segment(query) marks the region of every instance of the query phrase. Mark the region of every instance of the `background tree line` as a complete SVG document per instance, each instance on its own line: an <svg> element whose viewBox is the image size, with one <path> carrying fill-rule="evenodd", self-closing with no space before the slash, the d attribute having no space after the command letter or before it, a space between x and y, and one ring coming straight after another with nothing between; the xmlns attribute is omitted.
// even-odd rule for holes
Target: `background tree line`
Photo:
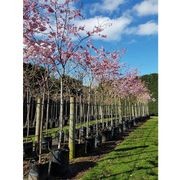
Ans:
<svg viewBox="0 0 180 180"><path fill-rule="evenodd" d="M153 98L156 100L154 101L149 102L149 110L150 114L157 115L158 115L158 75L157 73L153 73L148 75L143 75L141 78L145 83L147 87L150 91L151 95L152 93L152 98Z"/></svg>

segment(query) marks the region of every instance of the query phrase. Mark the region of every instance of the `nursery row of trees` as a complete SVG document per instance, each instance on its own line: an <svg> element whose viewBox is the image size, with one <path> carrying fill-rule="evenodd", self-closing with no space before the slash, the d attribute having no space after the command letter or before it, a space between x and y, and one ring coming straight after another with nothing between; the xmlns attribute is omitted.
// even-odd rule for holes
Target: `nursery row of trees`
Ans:
<svg viewBox="0 0 180 180"><path fill-rule="evenodd" d="M63 94L63 125L67 125L69 117L70 111L70 96L74 96L76 100L75 105L76 105L75 110L76 122L79 123L85 122L88 115L90 120L93 120L101 118L114 117L118 117L121 119L125 116L133 117L137 117L137 111L139 111L136 107L138 103L143 103L147 106L148 99L145 101L141 100L137 101L138 97L130 91L130 88L134 88L131 84L137 85L141 85L141 81L136 74L130 74L125 77L132 76L129 80L121 78L121 82L110 81L99 84L91 89L90 96L90 100L88 100L89 96L89 87L83 85L81 81L68 77L64 77L63 80L64 89ZM35 126L36 98L38 90L38 74L43 74L45 70L42 68L38 70L30 64L24 64L24 127ZM41 117L43 122L43 126L47 130L50 124L54 123L53 127L57 127L59 123L58 121L60 113L60 99L58 95L60 94L59 87L59 80L48 77L47 84L51 84L50 88L46 88L43 95L42 110ZM121 83L125 84L122 86L128 86L124 95L119 91L117 86L120 86ZM143 83L142 87L138 87L139 89L139 93L143 93ZM146 113L148 112L147 107L143 110L144 112L146 108ZM149 92L144 88L145 93ZM132 81L130 85L127 84ZM27 136L29 135L27 130ZM34 79L32 82L32 78Z"/></svg>
<svg viewBox="0 0 180 180"><path fill-rule="evenodd" d="M72 103L69 101L74 97L78 108L76 108L80 121L83 117L88 127L92 114L94 119L98 119L97 116L101 119L107 114L111 117L116 116L121 120L122 116L122 111L126 116L128 111L137 116L139 112L144 112L138 115L148 114L148 102L151 98L148 90L144 84L139 78L136 70L129 70L120 62L120 58L124 55L126 49L116 50L111 52L106 50L102 47L95 46L93 37L106 38L106 35L103 34L103 30L110 25L106 22L93 27L90 31L84 26L78 24L84 18L75 0L43 0L39 1L31 0L24 0L24 15L23 13L24 24L24 98L26 113L25 126L30 127L30 118L38 120L39 127L42 131L44 120L47 127L50 116L55 115L51 112L51 101L55 103L58 122L60 132L63 130L65 113L71 120L71 109L69 104L69 110L65 110L64 102ZM32 98L36 102L35 115L32 115ZM61 148L61 140L59 140L58 148ZM121 108L123 103L125 109ZM127 110L131 107L131 111Z"/></svg>

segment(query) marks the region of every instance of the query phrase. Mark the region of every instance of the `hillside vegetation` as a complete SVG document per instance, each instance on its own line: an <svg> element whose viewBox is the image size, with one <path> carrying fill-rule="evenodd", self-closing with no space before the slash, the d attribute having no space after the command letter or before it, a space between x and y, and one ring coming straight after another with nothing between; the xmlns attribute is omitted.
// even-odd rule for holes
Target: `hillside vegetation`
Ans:
<svg viewBox="0 0 180 180"><path fill-rule="evenodd" d="M150 102L149 104L149 108L150 114L157 115L158 115L158 74L156 73L152 73L154 74L144 75L140 78L143 80L150 91L150 94L151 92L153 98L155 98L155 102Z"/></svg>

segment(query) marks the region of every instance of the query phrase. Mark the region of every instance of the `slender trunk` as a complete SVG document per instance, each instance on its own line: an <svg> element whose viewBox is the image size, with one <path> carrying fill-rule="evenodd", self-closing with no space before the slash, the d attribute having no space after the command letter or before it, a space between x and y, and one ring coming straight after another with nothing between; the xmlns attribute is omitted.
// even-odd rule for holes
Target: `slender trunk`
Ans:
<svg viewBox="0 0 180 180"><path fill-rule="evenodd" d="M77 101L78 97L76 93L76 95L75 108L75 127L78 122L78 102Z"/></svg>
<svg viewBox="0 0 180 180"><path fill-rule="evenodd" d="M134 105L135 111L135 118L139 117L138 116L137 105L136 101Z"/></svg>
<svg viewBox="0 0 180 180"><path fill-rule="evenodd" d="M82 106L82 101L81 96L80 94L79 107L80 108L79 111L80 123L80 127L82 124L82 120L81 122L82 118L82 111L83 107Z"/></svg>
<svg viewBox="0 0 180 180"><path fill-rule="evenodd" d="M59 119L59 123L60 133L61 135L61 133L63 129L63 77L61 77L60 80L60 108ZM58 145L58 149L62 148L61 147L62 136L60 135Z"/></svg>
<svg viewBox="0 0 180 180"><path fill-rule="evenodd" d="M142 115L143 117L145 113L144 110L144 103L142 103L141 107L142 105Z"/></svg>
<svg viewBox="0 0 180 180"><path fill-rule="evenodd" d="M41 108L41 113L40 128L39 132L40 131L39 133L40 135L39 142L39 163L41 163L41 159L42 147L41 149L42 145L42 140L43 132L42 134L43 128L43 119L44 115L43 111L44 107L45 94L45 90L44 90L42 99Z"/></svg>
<svg viewBox="0 0 180 180"><path fill-rule="evenodd" d="M32 96L31 101L31 106L30 115L30 119L31 125L32 125L34 114L34 101Z"/></svg>
<svg viewBox="0 0 180 180"><path fill-rule="evenodd" d="M81 94L80 93L79 104L79 117L80 123L80 127L82 127L82 107L83 109L82 104ZM81 140L80 134L81 135L79 132L79 142L80 144Z"/></svg>
<svg viewBox="0 0 180 180"><path fill-rule="evenodd" d="M54 114L55 114L54 118L57 122L58 120L58 101L56 102L54 102Z"/></svg>
<svg viewBox="0 0 180 180"><path fill-rule="evenodd" d="M142 116L140 114L140 103L138 101L137 105L138 113L138 117Z"/></svg>
<svg viewBox="0 0 180 180"><path fill-rule="evenodd" d="M84 97L83 99L83 123L85 126L86 115L85 102Z"/></svg>
<svg viewBox="0 0 180 180"><path fill-rule="evenodd" d="M30 122L29 121L30 109L31 97L29 93L28 92L30 91L27 91L27 115L26 119L27 125L27 138L29 136L29 132Z"/></svg>
<svg viewBox="0 0 180 180"><path fill-rule="evenodd" d="M61 77L61 88L60 101L60 107L61 105L60 110L60 116L59 118L60 122L60 128L62 131L63 125L63 81Z"/></svg>
<svg viewBox="0 0 180 180"><path fill-rule="evenodd" d="M122 112L121 99L119 97L119 123L122 123Z"/></svg>
<svg viewBox="0 0 180 180"><path fill-rule="evenodd" d="M135 116L134 111L134 103L132 103L131 106L132 118L133 120Z"/></svg>
<svg viewBox="0 0 180 180"><path fill-rule="evenodd" d="M113 125L113 100L111 100L111 104L109 105L110 107L111 119L111 128Z"/></svg>
<svg viewBox="0 0 180 180"><path fill-rule="evenodd" d="M110 113L111 113L111 127L113 127L113 110L112 110L113 105L112 104L110 105ZM112 102L111 102L112 103Z"/></svg>
<svg viewBox="0 0 180 180"><path fill-rule="evenodd" d="M103 113L102 109L102 105L101 103L99 108L100 114L99 112L100 116L101 122L102 124L102 128L104 128L103 119Z"/></svg>
<svg viewBox="0 0 180 180"><path fill-rule="evenodd" d="M125 118L127 121L127 100L125 98Z"/></svg>
<svg viewBox="0 0 180 180"><path fill-rule="evenodd" d="M115 106L114 110L115 109L114 113L115 111L115 117L116 121L115 121L117 126L118 122L118 111L117 106L116 97L114 97Z"/></svg>
<svg viewBox="0 0 180 180"><path fill-rule="evenodd" d="M94 100L95 111L94 112L96 113L94 113L96 121L96 135L98 135L98 125L97 112L97 106L96 97L96 93L95 96L95 102Z"/></svg>
<svg viewBox="0 0 180 180"><path fill-rule="evenodd" d="M140 103L140 115L142 118L143 114L142 107L142 103Z"/></svg>
<svg viewBox="0 0 180 180"><path fill-rule="evenodd" d="M131 108L131 101L129 97L128 99L128 109L129 119L131 120L132 119Z"/></svg>
<svg viewBox="0 0 180 180"><path fill-rule="evenodd" d="M149 106L147 102L147 115L149 115Z"/></svg>
<svg viewBox="0 0 180 180"><path fill-rule="evenodd" d="M88 101L87 114L87 124L86 128L87 126L87 132L86 130L87 133L86 135L88 138L89 134L89 126L90 112L90 97L91 99L90 95L91 91L91 86L89 89L88 97Z"/></svg>
<svg viewBox="0 0 180 180"><path fill-rule="evenodd" d="M65 115L67 119L68 114L67 110L68 112L68 100L66 98L66 105L65 112L66 110Z"/></svg>
<svg viewBox="0 0 180 180"><path fill-rule="evenodd" d="M48 127L49 113L49 104L50 100L49 96L49 92L48 91L47 98L47 103L46 116L46 135L47 133Z"/></svg>

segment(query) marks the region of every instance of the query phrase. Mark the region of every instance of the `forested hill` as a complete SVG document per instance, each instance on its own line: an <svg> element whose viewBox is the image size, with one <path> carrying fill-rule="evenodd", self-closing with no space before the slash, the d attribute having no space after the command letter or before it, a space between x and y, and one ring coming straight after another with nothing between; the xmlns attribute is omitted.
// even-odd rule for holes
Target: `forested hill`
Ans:
<svg viewBox="0 0 180 180"><path fill-rule="evenodd" d="M156 101L154 102L150 102L149 106L150 108L150 114L153 114L158 115L158 74L156 73L151 73L153 74L143 75L141 78L145 83L150 91L150 94L151 92L153 99L154 97Z"/></svg>

